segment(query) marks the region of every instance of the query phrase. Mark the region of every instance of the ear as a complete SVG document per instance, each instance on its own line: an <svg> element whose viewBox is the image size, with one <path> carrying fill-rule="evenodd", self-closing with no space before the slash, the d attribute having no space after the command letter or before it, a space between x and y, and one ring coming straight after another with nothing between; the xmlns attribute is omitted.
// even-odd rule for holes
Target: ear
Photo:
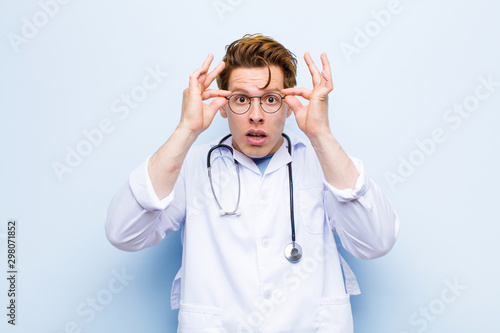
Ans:
<svg viewBox="0 0 500 333"><path fill-rule="evenodd" d="M286 103L284 104L286 113L286 118L290 117L292 113L292 111L291 107L287 104Z"/></svg>
<svg viewBox="0 0 500 333"><path fill-rule="evenodd" d="M229 106L225 105L219 109L220 113L220 114L223 118L227 118L227 107Z"/></svg>

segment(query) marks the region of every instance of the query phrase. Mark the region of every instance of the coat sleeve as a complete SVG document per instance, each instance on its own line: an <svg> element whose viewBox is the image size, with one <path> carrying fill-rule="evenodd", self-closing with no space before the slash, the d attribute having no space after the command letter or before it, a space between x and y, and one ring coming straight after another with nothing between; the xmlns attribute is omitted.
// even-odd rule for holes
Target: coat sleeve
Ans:
<svg viewBox="0 0 500 333"><path fill-rule="evenodd" d="M385 255L394 245L398 235L399 225L399 220L389 200L381 191L374 181L368 177L360 160L351 157L359 173L359 176L354 189L339 190L325 182L327 189L325 197L325 203L327 216L330 227L339 237L345 249L358 259L373 259Z"/></svg>
<svg viewBox="0 0 500 333"><path fill-rule="evenodd" d="M130 174L129 179L116 193L109 204L106 214L105 229L107 238L115 247L127 251L136 251L158 244L169 232L178 230L185 219L185 208L184 179L182 170L171 194L162 200L157 197L147 171L149 158Z"/></svg>

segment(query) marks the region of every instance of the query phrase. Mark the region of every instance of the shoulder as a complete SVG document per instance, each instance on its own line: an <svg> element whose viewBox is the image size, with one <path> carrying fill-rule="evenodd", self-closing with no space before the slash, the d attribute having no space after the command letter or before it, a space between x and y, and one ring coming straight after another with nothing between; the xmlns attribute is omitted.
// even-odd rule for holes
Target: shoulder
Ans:
<svg viewBox="0 0 500 333"><path fill-rule="evenodd" d="M192 145L188 152L183 166L190 165L196 163L196 165L206 165L207 156L210 149L215 146L219 144L219 142L226 136L221 136L221 137L211 140L208 142L200 143L196 143ZM226 142L230 140L229 138Z"/></svg>

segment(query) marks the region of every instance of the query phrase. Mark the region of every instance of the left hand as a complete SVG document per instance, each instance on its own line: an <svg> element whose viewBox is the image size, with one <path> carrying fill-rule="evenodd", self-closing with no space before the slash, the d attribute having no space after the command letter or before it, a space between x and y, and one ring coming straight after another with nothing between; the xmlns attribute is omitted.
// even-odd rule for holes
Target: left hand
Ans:
<svg viewBox="0 0 500 333"><path fill-rule="evenodd" d="M329 126L328 115L328 95L333 89L333 85L330 65L326 53L322 53L320 57L323 69L321 73L314 63L309 53L305 53L304 58L312 76L313 90L303 88L289 88L281 90L283 94L287 95L284 101L293 111L299 128L310 138L319 136L326 133L331 133ZM309 101L309 105L303 105L296 96L300 96Z"/></svg>

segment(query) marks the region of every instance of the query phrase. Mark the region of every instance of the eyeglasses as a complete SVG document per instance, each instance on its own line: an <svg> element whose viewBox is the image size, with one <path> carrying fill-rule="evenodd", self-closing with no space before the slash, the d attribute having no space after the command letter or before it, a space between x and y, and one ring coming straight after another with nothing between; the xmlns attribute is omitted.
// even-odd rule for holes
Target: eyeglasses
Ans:
<svg viewBox="0 0 500 333"><path fill-rule="evenodd" d="M229 107L233 113L240 115L244 114L250 109L253 98L258 98L260 103L261 109L265 112L269 114L275 113L281 108L283 100L286 96L283 96L278 93L267 93L261 96L249 96L242 94L233 94L225 98L229 100Z"/></svg>

